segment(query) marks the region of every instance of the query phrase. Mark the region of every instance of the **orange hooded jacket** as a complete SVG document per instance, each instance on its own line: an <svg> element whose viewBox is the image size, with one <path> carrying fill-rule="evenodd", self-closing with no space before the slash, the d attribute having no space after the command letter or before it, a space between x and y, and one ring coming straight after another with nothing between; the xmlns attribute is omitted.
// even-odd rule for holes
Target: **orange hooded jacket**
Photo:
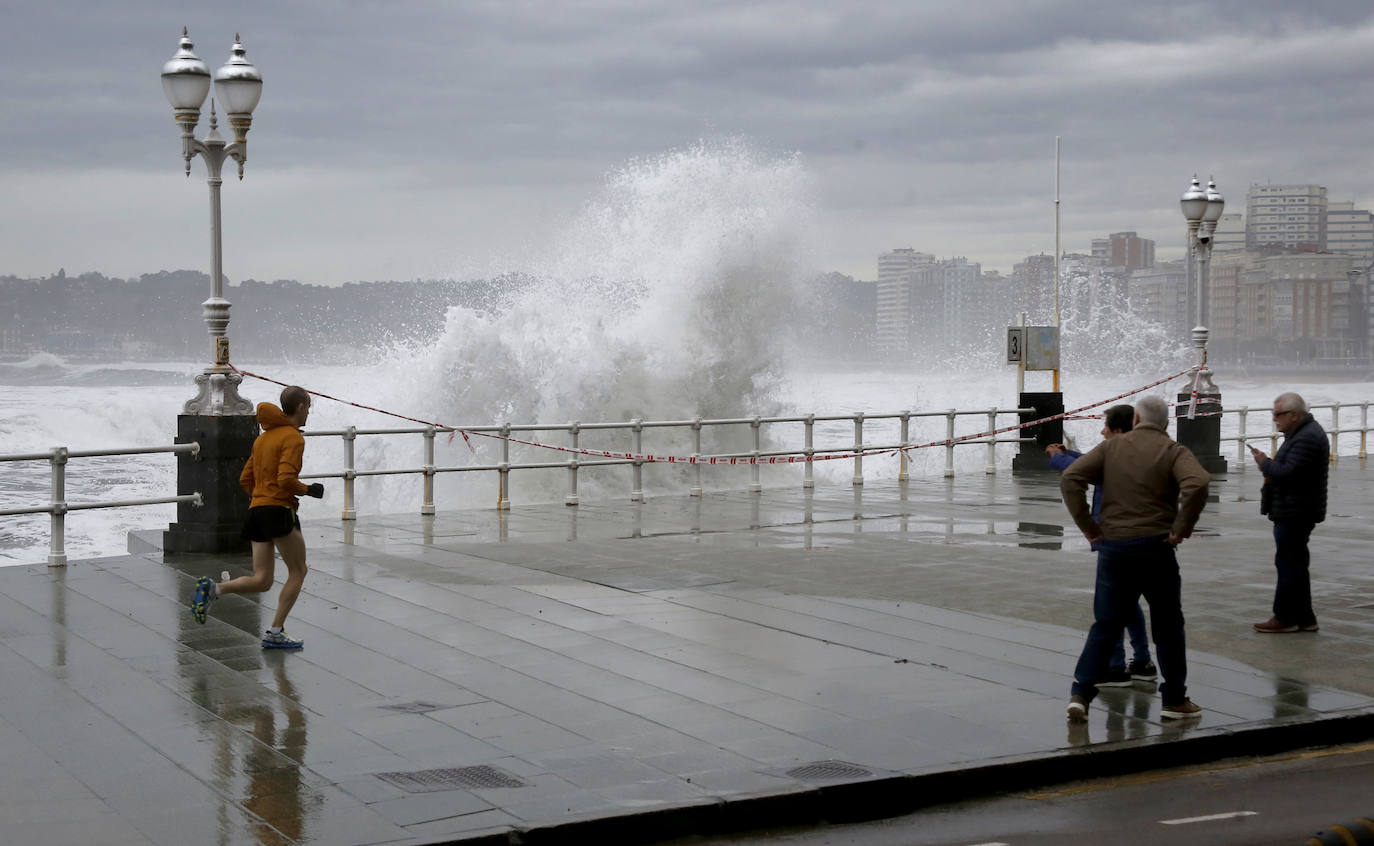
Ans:
<svg viewBox="0 0 1374 846"><path fill-rule="evenodd" d="M257 419L264 431L255 440L250 457L241 474L239 483L251 496L250 507L273 505L290 507L294 512L299 506L299 495L305 494L309 488L297 478L303 464L304 436L279 407L269 402L264 402L257 405Z"/></svg>

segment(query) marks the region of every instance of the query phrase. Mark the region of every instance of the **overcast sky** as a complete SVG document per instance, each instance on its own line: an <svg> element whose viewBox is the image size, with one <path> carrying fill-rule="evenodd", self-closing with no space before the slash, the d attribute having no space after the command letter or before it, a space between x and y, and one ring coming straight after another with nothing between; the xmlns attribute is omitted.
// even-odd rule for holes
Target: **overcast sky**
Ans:
<svg viewBox="0 0 1374 846"><path fill-rule="evenodd" d="M236 31L265 79L242 183L227 168L223 193L225 270L233 280L291 278L313 283L463 274L519 261L520 250L557 232L628 161L719 139L741 140L767 157L797 155L813 179L820 268L873 279L879 252L906 245L943 256L962 255L1004 272L1025 255L1054 250L1054 137L1063 136L1062 223L1064 249L1088 249L1090 238L1129 228L1157 241L1160 259L1180 255L1184 225L1176 202L1193 174L1214 175L1232 211L1242 211L1246 189L1253 182L1317 182L1335 199L1373 204L1374 5L1367 0L1220 0L1210 3L1155 0L773 0L766 2L627 0L419 0L166 3L136 0L37 3L0 0L6 30L0 55L0 273L33 276L94 270L117 276L208 265L208 203L201 161L184 178L177 130L158 79L186 24L200 56L212 70L225 61Z"/></svg>

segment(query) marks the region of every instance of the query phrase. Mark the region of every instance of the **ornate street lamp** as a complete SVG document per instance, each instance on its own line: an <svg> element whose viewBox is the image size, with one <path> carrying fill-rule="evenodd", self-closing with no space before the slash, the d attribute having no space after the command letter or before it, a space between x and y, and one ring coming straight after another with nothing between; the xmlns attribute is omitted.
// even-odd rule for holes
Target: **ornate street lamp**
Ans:
<svg viewBox="0 0 1374 846"><path fill-rule="evenodd" d="M1213 235L1224 210L1224 198L1217 189L1214 181L1210 179L1206 190L1201 187L1198 179L1195 175L1189 188L1180 198L1180 205L1187 224L1189 293L1194 299L1194 313L1197 327L1205 327L1209 321L1208 280L1207 272L1210 259ZM1193 285L1193 262L1195 258L1198 263L1197 286Z"/></svg>
<svg viewBox="0 0 1374 846"><path fill-rule="evenodd" d="M214 73L214 89L226 110L235 141L227 144L219 134L213 98L208 134L202 142L194 137L202 105L211 88L211 77L204 63L194 54L186 28L175 56L165 64L161 75L163 88L181 130L184 167L189 178L192 159L198 155L206 162L211 201L211 296L203 304L203 316L214 345L214 363L196 377L198 395L185 403L183 414L208 415L241 415L254 413L253 404L237 395L241 378L229 368L229 343L227 335L230 304L223 296L220 188L222 164L227 157L237 162L240 180L246 160L246 135L251 126L252 113L261 95L262 77L248 59L237 33L229 60Z"/></svg>
<svg viewBox="0 0 1374 846"><path fill-rule="evenodd" d="M198 456L178 456L178 492L201 492L205 508L178 505L178 518L164 534L164 553L218 553L246 551L247 543L239 534L249 503L236 482L258 432L254 405L237 393L242 378L230 368L228 330L230 303L223 295L221 228L221 169L226 157L237 161L240 180L247 157L246 138L262 88L262 77L247 58L237 34L228 61L213 74L213 86L221 106L225 108L235 140L227 144L218 131L215 103L212 99L209 132L202 141L194 137L202 106L212 87L212 75L195 53L185 28L176 54L162 67L162 85L181 132L185 171L189 178L192 159L199 155L206 163L211 204L211 295L203 304L203 318L213 341L213 363L195 377L199 393L185 403L177 422L177 443L200 443Z"/></svg>
<svg viewBox="0 0 1374 846"><path fill-rule="evenodd" d="M1180 206L1187 225L1187 254L1185 262L1188 292L1193 304L1196 323L1192 333L1192 341L1199 354L1201 368L1189 390L1178 394L1177 440L1191 449L1210 473L1226 473L1226 462L1220 455L1220 429L1221 395L1212 380L1213 372L1207 367L1207 350L1209 311L1208 275L1214 232L1224 210L1224 199L1211 178L1205 191L1195 174L1189 187L1180 198Z"/></svg>

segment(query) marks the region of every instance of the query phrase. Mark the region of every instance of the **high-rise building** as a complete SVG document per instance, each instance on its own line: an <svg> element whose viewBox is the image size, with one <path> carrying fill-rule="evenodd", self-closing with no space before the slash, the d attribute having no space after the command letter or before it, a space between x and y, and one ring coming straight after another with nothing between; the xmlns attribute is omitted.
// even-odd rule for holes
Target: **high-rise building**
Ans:
<svg viewBox="0 0 1374 846"><path fill-rule="evenodd" d="M1213 236L1213 252L1234 252L1246 249L1246 234L1244 214L1240 213L1229 213L1221 216Z"/></svg>
<svg viewBox="0 0 1374 846"><path fill-rule="evenodd" d="M1327 188L1314 184L1253 184L1247 193L1246 208L1246 246L1252 249L1272 247L1297 248L1318 251L1327 250Z"/></svg>
<svg viewBox="0 0 1374 846"><path fill-rule="evenodd" d="M881 354L905 355L911 353L911 331L915 320L914 293L918 276L936 262L935 255L918 252L911 248L898 248L879 256L875 311L875 349Z"/></svg>
<svg viewBox="0 0 1374 846"><path fill-rule="evenodd" d="M1151 239L1140 238L1134 231L1112 233L1108 236L1110 251L1108 258L1111 266L1120 267L1132 270L1154 266L1155 242Z"/></svg>
<svg viewBox="0 0 1374 846"><path fill-rule="evenodd" d="M1251 357L1350 359L1367 351L1368 321L1365 312L1362 274L1351 273L1358 259L1348 255L1292 250L1280 252L1270 250L1229 252L1216 257L1211 264L1211 310L1214 351L1224 356Z"/></svg>
<svg viewBox="0 0 1374 846"><path fill-rule="evenodd" d="M1348 355L1349 333L1352 326L1348 293L1351 258L1341 254L1277 254L1258 261L1274 291L1274 311L1271 325L1279 342L1303 342L1313 355L1327 358Z"/></svg>
<svg viewBox="0 0 1374 846"><path fill-rule="evenodd" d="M1353 202L1328 203L1327 216L1327 251L1348 255L1357 258L1357 266L1362 270L1374 261L1374 215L1368 210L1355 208Z"/></svg>
<svg viewBox="0 0 1374 846"><path fill-rule="evenodd" d="M1181 340L1189 338L1194 316L1190 314L1185 263L1181 261L1160 262L1149 268L1138 269L1131 272L1128 290L1129 301L1134 312L1142 318L1162 325L1170 335Z"/></svg>
<svg viewBox="0 0 1374 846"><path fill-rule="evenodd" d="M1014 264L1011 278L1014 300L1020 303L1016 310L1026 310L1031 325L1051 325L1054 315L1054 277L1055 263L1054 256L1041 253Z"/></svg>
<svg viewBox="0 0 1374 846"><path fill-rule="evenodd" d="M982 271L980 264L967 261L967 257L958 257L937 262L933 269L933 284L926 297L921 298L932 308L926 313L933 319L929 334L947 341L953 340L964 330L982 321L987 316L980 313L980 307L984 300L981 289Z"/></svg>

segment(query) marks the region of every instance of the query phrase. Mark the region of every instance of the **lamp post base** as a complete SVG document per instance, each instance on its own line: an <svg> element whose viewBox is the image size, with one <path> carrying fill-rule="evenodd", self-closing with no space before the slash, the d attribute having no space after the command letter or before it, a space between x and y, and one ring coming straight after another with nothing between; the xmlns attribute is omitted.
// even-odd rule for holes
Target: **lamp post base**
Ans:
<svg viewBox="0 0 1374 846"><path fill-rule="evenodd" d="M213 365L195 377L198 392L196 396L186 402L183 407L183 415L255 415L254 403L238 395L238 387L242 382L242 377L223 365Z"/></svg>
<svg viewBox="0 0 1374 846"><path fill-rule="evenodd" d="M1192 398L1191 391L1177 393L1176 440L1191 451L1206 471L1214 475L1226 475L1228 468L1227 460L1220 454L1220 437L1222 404L1220 391L1214 390L1199 390L1198 399L1198 411L1207 415L1188 419L1187 412Z"/></svg>
<svg viewBox="0 0 1374 846"><path fill-rule="evenodd" d="M164 552L168 554L185 553L237 553L250 551L251 544L239 536L249 508L249 498L239 486L238 479L260 429L257 420L253 415L208 415L182 414L178 417L177 443L199 442L201 451L196 457L186 453L178 454L178 494L201 493L203 504L200 508L188 503L178 503L177 519L164 533Z"/></svg>
<svg viewBox="0 0 1374 846"><path fill-rule="evenodd" d="M1023 442L1017 455L1013 456L1012 469L1013 475L1035 472L1052 471L1045 449L1050 443L1063 443L1063 418L1018 431L1022 437L1033 437L1035 442ZM1019 417L1021 424L1064 413L1063 393L1057 392L1024 392L1019 394L1018 407L1035 409L1029 413L1022 413Z"/></svg>

